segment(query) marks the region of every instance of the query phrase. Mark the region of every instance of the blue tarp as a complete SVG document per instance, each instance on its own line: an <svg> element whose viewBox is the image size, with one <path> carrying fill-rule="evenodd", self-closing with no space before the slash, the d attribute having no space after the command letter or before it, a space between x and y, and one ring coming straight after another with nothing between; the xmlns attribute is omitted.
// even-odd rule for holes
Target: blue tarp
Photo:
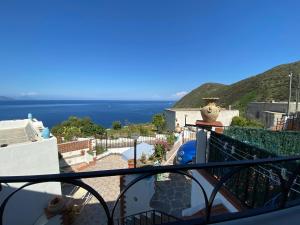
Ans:
<svg viewBox="0 0 300 225"><path fill-rule="evenodd" d="M137 145L137 159L140 159L143 153L148 159L154 152L154 146L146 143L142 143ZM133 147L127 150L122 153L123 157L127 160L132 159L134 159L134 149Z"/></svg>

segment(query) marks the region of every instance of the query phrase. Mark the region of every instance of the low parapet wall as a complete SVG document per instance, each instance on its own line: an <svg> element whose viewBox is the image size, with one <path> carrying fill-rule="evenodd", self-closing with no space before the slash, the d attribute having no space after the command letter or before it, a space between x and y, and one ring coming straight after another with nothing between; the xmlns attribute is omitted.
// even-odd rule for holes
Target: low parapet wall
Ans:
<svg viewBox="0 0 300 225"><path fill-rule="evenodd" d="M87 149L90 150L92 149L92 145L91 140L85 140L81 141L76 141L64 143L58 144L58 151L61 153L71 152L74 151L83 150Z"/></svg>
<svg viewBox="0 0 300 225"><path fill-rule="evenodd" d="M93 156L87 153L88 151L93 149L92 144L92 140L83 140L79 141L76 141L59 144L58 145L58 150L61 155L60 164L61 168L73 165L84 163L89 163L93 161Z"/></svg>
<svg viewBox="0 0 300 225"><path fill-rule="evenodd" d="M202 120L202 116L200 110L200 108L192 108L188 109L180 108L173 108L171 109L165 109L164 113L166 118L167 128L168 130L173 131L174 131L177 125L179 125L179 127L184 127L185 123L190 124L195 124L197 120ZM224 126L228 126L232 123L232 118L236 116L239 116L239 110L228 110L222 109L224 110L221 110L219 115L216 121L220 121Z"/></svg>

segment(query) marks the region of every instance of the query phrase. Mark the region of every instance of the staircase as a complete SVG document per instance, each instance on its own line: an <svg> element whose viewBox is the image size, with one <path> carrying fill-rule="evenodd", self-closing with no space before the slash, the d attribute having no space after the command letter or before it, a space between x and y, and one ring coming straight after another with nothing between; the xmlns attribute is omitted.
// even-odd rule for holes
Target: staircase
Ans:
<svg viewBox="0 0 300 225"><path fill-rule="evenodd" d="M283 117L281 119L277 119L276 124L276 126L271 130L280 131L284 130L285 125L285 121Z"/></svg>
<svg viewBox="0 0 300 225"><path fill-rule="evenodd" d="M115 224L120 225L158 225L171 222L180 221L182 220L178 218L160 211L154 210L149 210L151 211L147 211L132 215L122 218L118 219Z"/></svg>

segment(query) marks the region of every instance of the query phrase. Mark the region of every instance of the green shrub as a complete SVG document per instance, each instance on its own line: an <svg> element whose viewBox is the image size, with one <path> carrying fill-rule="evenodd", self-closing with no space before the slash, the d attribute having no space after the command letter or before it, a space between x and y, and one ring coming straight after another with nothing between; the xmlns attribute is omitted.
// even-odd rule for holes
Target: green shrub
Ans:
<svg viewBox="0 0 300 225"><path fill-rule="evenodd" d="M143 136L149 136L153 134L154 134L154 128L152 124L130 124L126 126L124 126L120 129L116 130L113 129L107 130L108 134L108 136L121 137L126 137L131 138L133 134L137 134Z"/></svg>
<svg viewBox="0 0 300 225"><path fill-rule="evenodd" d="M98 155L104 153L106 151L107 151L104 147L100 146L96 146L95 151L96 149L96 155Z"/></svg>
<svg viewBox="0 0 300 225"><path fill-rule="evenodd" d="M165 118L163 114L155 114L152 119L152 123L156 128L158 132L162 132L165 128L166 127L166 123Z"/></svg>
<svg viewBox="0 0 300 225"><path fill-rule="evenodd" d="M64 137L65 141L69 141L77 137L89 137L93 136L95 137L100 136L104 134L105 130L102 126L95 124L91 119L87 117L83 118L79 118L72 116L69 119L55 126L51 129L52 134L58 138Z"/></svg>
<svg viewBox="0 0 300 225"><path fill-rule="evenodd" d="M140 126L139 128L139 132L141 136L148 136L150 134L149 130L150 129L143 126Z"/></svg>
<svg viewBox="0 0 300 225"><path fill-rule="evenodd" d="M155 144L154 149L154 158L160 162L166 157L166 153L169 149L168 143L164 141L159 141Z"/></svg>
<svg viewBox="0 0 300 225"><path fill-rule="evenodd" d="M99 155L107 151L104 147L100 146L97 146L95 147L96 155ZM89 150L88 153L93 156L94 152L93 154L93 150Z"/></svg>
<svg viewBox="0 0 300 225"><path fill-rule="evenodd" d="M171 134L167 135L167 142L169 146L173 146L176 140L176 138L174 134Z"/></svg>
<svg viewBox="0 0 300 225"><path fill-rule="evenodd" d="M281 132L255 128L235 127L230 127L224 131L224 135L228 136L236 140L238 140L268 151L281 156L300 155L300 132L284 131Z"/></svg>
<svg viewBox="0 0 300 225"><path fill-rule="evenodd" d="M122 127L122 125L120 121L114 121L112 124L112 128L115 130L120 130Z"/></svg>
<svg viewBox="0 0 300 225"><path fill-rule="evenodd" d="M252 120L239 116L235 116L237 117L233 117L231 124L231 126L245 127L262 128L263 128L263 127L262 123L256 120Z"/></svg>

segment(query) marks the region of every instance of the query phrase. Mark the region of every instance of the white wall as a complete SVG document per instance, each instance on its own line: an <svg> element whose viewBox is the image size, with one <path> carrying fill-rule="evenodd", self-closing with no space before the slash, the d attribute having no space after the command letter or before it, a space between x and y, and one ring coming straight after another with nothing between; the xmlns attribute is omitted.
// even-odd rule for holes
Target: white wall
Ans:
<svg viewBox="0 0 300 225"><path fill-rule="evenodd" d="M205 200L204 195L201 189L195 181L192 181L191 196L191 207L183 211L183 216L190 216L205 208ZM196 163L207 163L207 153L209 149L208 141L210 137L210 133L203 130L199 130L197 134L197 144L196 159ZM201 184L204 189L208 199L209 199L214 187L202 176L198 170L192 170L192 176ZM237 210L222 194L218 193L217 194L214 201L214 205L218 204L222 204L231 212L237 212Z"/></svg>
<svg viewBox="0 0 300 225"><path fill-rule="evenodd" d="M173 131L178 123L180 127L184 127L185 123L185 115L187 115L186 119L186 123L189 124L195 124L197 120L202 120L200 109L196 108L197 109L166 109L164 112L166 118L167 126L168 129ZM225 126L229 126L231 123L233 117L238 116L239 116L239 111L237 110L221 110L221 111L217 120L218 121L223 122L221 123Z"/></svg>
<svg viewBox="0 0 300 225"><path fill-rule="evenodd" d="M135 214L141 212L151 210L150 203L151 199L155 192L154 187L155 176L152 176L152 177L144 179L140 181L131 187L125 194L125 215L123 216L127 216ZM126 175L125 178L125 186L127 185L134 179L141 175Z"/></svg>
<svg viewBox="0 0 300 225"><path fill-rule="evenodd" d="M52 138L43 140L36 142L31 142L12 145L1 149L0 154L0 176L32 175L45 174L59 173L59 167L57 145L57 140L53 136ZM50 199L55 195L61 195L61 187L59 183L42 183L42 184L30 186L25 188L17 194L9 201L5 211L4 224L32 225L44 211L44 209L47 205ZM16 184L9 184L9 187L6 186L0 193L0 201L2 202L4 198L9 193L22 185L22 183L18 183Z"/></svg>
<svg viewBox="0 0 300 225"><path fill-rule="evenodd" d="M205 204L204 197L200 188L197 184L197 183L193 181L192 183L191 198L191 208L197 209L198 207L198 211L204 208L205 208ZM198 180L205 190L208 197L209 198L214 188L198 171L194 170L192 172L193 177ZM237 210L222 194L218 193L215 199L215 203L221 203L231 212L237 212Z"/></svg>
<svg viewBox="0 0 300 225"><path fill-rule="evenodd" d="M62 158L59 161L60 167L65 167L82 163L88 163L92 161L93 161L93 156L88 153L89 149L90 148L85 148L87 149L84 149L72 151L61 153ZM84 151L84 155L82 155L81 151Z"/></svg>

